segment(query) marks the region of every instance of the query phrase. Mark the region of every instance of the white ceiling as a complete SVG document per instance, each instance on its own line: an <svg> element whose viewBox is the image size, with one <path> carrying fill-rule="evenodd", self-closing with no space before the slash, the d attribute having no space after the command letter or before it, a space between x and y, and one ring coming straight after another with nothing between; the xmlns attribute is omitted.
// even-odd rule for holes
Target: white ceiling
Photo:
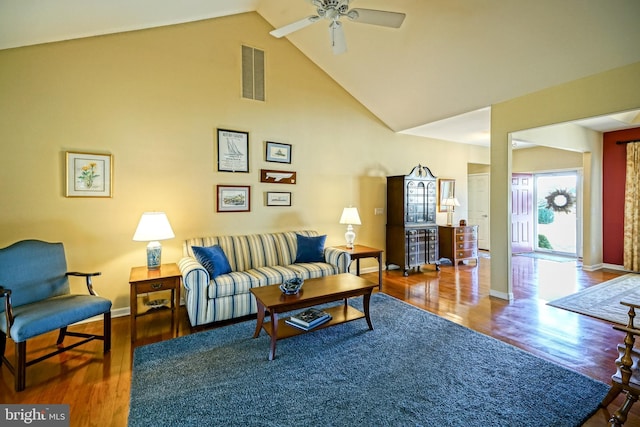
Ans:
<svg viewBox="0 0 640 427"><path fill-rule="evenodd" d="M640 0L535 0L352 0L350 6L407 13L407 17L400 30L344 21L348 50L345 54L334 56L331 51L326 20L291 34L287 39L394 131L465 143L488 144L490 105L583 77L640 61L640 26L636 23L640 15ZM313 6L306 0L58 0L0 0L0 49L64 40L194 21L238 13L256 11L274 27L279 27L315 13ZM628 114L634 118L610 117L580 123L602 131L638 126L637 112Z"/></svg>

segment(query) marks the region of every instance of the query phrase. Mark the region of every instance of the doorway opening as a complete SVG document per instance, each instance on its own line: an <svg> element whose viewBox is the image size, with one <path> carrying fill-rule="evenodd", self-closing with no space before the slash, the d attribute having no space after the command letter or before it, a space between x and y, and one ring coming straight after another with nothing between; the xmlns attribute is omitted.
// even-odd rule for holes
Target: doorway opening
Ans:
<svg viewBox="0 0 640 427"><path fill-rule="evenodd" d="M534 196L536 200L534 242L536 251L576 257L582 256L579 250L581 244L579 207L581 202L578 198L580 181L578 171L557 172L534 174Z"/></svg>

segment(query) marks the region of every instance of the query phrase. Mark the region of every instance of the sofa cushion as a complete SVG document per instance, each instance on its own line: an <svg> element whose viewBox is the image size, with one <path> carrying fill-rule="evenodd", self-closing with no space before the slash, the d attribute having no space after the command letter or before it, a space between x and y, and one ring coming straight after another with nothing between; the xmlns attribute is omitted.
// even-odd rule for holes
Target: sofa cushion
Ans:
<svg viewBox="0 0 640 427"><path fill-rule="evenodd" d="M255 276L246 272L231 272L231 273L220 275L210 281L207 291L208 298L213 299L228 296L249 293L249 289L253 287L257 287L261 286L260 280Z"/></svg>
<svg viewBox="0 0 640 427"><path fill-rule="evenodd" d="M192 248L196 258L209 273L211 278L215 278L220 275L230 273L231 269L229 262L222 248L218 244L210 247L205 247L193 246Z"/></svg>
<svg viewBox="0 0 640 427"><path fill-rule="evenodd" d="M339 273L337 267L331 264L321 262L315 263L302 263L292 264L286 267L287 268L295 272L296 276L301 277L305 279L317 278L331 275Z"/></svg>
<svg viewBox="0 0 640 427"><path fill-rule="evenodd" d="M297 233L297 250L295 263L324 262L324 246L326 238L326 235L311 237L303 236Z"/></svg>
<svg viewBox="0 0 640 427"><path fill-rule="evenodd" d="M263 286L281 284L285 281L291 279L298 277L295 271L284 266L272 266L270 267L261 267L256 269L248 270L247 273L256 277L260 284L259 286ZM298 276L303 278L303 276Z"/></svg>

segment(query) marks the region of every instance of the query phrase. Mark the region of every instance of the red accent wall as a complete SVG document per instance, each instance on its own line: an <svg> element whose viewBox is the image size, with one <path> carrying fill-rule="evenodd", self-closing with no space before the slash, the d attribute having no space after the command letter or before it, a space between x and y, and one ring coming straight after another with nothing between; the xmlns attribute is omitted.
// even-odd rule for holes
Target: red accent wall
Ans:
<svg viewBox="0 0 640 427"><path fill-rule="evenodd" d="M622 144L618 145L616 141L640 140L640 128L634 128L625 130L603 133L603 140L603 259L604 264L623 265L624 207L625 179L626 175L626 145Z"/></svg>

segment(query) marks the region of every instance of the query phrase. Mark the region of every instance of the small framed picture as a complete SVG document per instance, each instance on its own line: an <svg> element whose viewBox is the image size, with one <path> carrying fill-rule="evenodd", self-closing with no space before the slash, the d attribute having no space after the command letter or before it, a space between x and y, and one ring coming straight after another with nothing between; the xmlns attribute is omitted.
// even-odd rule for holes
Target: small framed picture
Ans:
<svg viewBox="0 0 640 427"><path fill-rule="evenodd" d="M217 185L217 212L250 212L250 186L230 185Z"/></svg>
<svg viewBox="0 0 640 427"><path fill-rule="evenodd" d="M249 172L249 136L248 132L221 129L217 129L217 159L218 171L227 172Z"/></svg>
<svg viewBox="0 0 640 427"><path fill-rule="evenodd" d="M107 198L112 196L112 156L108 154L96 154L72 152L66 152L66 197L105 197Z"/></svg>
<svg viewBox="0 0 640 427"><path fill-rule="evenodd" d="M291 206L291 192L266 192L266 206Z"/></svg>
<svg viewBox="0 0 640 427"><path fill-rule="evenodd" d="M269 162L286 163L291 164L291 154L292 146L289 144L273 142L266 141L266 153L265 160Z"/></svg>

